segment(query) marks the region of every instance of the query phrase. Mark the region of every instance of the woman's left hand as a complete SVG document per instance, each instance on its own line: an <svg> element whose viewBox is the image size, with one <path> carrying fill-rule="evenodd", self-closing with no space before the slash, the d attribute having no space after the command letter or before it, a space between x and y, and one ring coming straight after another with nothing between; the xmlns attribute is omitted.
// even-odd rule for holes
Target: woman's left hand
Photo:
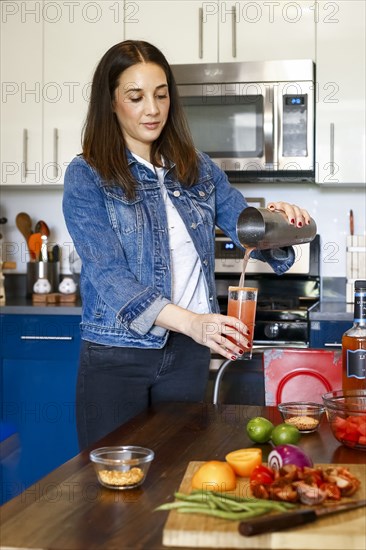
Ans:
<svg viewBox="0 0 366 550"><path fill-rule="evenodd" d="M296 205L287 203L287 202L280 201L278 202L272 202L268 203L267 208L272 211L279 211L284 212L287 217L290 224L295 225L299 227L310 224L310 216L307 210L300 207Z"/></svg>

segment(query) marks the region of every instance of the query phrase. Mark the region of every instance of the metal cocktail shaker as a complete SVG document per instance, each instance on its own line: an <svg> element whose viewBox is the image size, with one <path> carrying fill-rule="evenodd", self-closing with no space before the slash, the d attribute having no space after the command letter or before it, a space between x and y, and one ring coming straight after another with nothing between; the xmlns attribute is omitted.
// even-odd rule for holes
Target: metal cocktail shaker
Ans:
<svg viewBox="0 0 366 550"><path fill-rule="evenodd" d="M311 223L302 227L297 227L289 223L288 219L284 213L263 208L246 207L239 216L237 224L237 233L239 241L245 248L268 249L273 249L293 245L302 244L312 241L316 235L317 229L315 221L311 218Z"/></svg>

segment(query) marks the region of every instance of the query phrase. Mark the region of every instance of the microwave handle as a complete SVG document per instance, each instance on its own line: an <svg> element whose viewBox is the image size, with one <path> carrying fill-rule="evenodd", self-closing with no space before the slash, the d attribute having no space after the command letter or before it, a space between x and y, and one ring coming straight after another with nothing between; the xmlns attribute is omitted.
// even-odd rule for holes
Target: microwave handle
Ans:
<svg viewBox="0 0 366 550"><path fill-rule="evenodd" d="M274 161L274 140L276 119L275 114L275 105L274 88L271 86L265 86L264 103L264 123L263 127L264 131L264 160L266 165L273 165Z"/></svg>

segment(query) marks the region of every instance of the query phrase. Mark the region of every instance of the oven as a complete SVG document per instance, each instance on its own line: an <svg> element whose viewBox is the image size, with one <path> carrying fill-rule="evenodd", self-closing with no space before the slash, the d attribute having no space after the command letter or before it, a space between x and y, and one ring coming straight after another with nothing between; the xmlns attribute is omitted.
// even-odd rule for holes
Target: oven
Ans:
<svg viewBox="0 0 366 550"><path fill-rule="evenodd" d="M308 309L320 299L320 274L319 270L320 248L320 239L318 234L312 242L295 246L295 263L286 274L279 276L274 273L268 265L258 260L250 260L246 272L245 285L258 288L256 319L254 335L254 349L273 346L308 347L309 343L309 328ZM243 251L235 246L233 242L217 230L216 239L216 249L215 272L217 294L221 313L226 314L227 308L227 295L229 286L238 284L241 272L243 259Z"/></svg>

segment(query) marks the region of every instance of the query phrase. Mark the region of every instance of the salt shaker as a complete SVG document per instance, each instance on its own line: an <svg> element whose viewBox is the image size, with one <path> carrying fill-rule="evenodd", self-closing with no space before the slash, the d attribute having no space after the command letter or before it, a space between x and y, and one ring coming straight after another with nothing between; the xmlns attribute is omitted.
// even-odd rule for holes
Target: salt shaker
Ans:
<svg viewBox="0 0 366 550"><path fill-rule="evenodd" d="M47 294L51 292L51 285L47 278L39 278L34 285L33 288L34 293L39 294Z"/></svg>

